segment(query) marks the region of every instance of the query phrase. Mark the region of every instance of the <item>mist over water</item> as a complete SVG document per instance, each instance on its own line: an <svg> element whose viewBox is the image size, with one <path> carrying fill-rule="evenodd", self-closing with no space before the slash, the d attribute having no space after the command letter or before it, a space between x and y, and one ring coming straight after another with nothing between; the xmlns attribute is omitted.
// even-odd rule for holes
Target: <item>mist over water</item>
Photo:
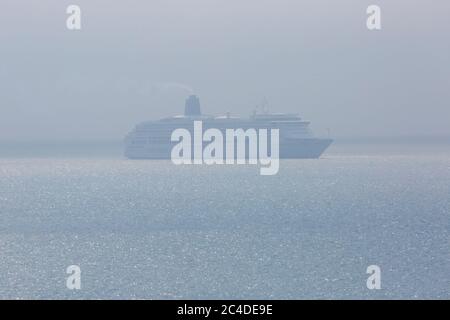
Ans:
<svg viewBox="0 0 450 320"><path fill-rule="evenodd" d="M29 142L0 142L0 158L110 158L117 159L124 158L124 141L118 140L114 141L51 141ZM336 139L327 150L323 156L332 155L407 155L411 156L418 155L443 155L450 154L450 139L444 138L424 138L412 137L414 138L358 139Z"/></svg>
<svg viewBox="0 0 450 320"><path fill-rule="evenodd" d="M58 140L73 141L120 140L136 123L182 113L184 100L192 91L200 97L204 113L248 116L265 97L271 112L294 112L311 122L317 135L326 135L329 128L334 138L417 136L450 136L448 100L450 102L450 44L448 40L450 3L446 1L409 0L377 1L382 10L382 30L371 32L366 27L366 8L371 2L356 0L248 0L244 1L176 0L131 1L132 5L126 7L122 2L77 0L82 12L82 30L68 31L65 24L67 3L56 0L33 1L19 0L3 0L4 8L0 13L0 38L2 42L0 77L0 141Z"/></svg>

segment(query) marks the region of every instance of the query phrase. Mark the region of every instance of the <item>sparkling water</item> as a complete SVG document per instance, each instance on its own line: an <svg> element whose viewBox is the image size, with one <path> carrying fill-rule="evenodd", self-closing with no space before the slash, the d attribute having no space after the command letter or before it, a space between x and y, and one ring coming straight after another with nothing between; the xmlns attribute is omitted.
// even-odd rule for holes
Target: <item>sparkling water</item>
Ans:
<svg viewBox="0 0 450 320"><path fill-rule="evenodd" d="M79 298L226 299L379 298L450 298L450 154L363 154L330 152L319 160L281 160L279 174L272 176L260 176L258 167L250 165L218 166L175 166L169 161L132 161L117 156L103 157L0 157L0 298ZM81 290L69 290L66 286L66 267L77 264L81 269ZM368 290L366 269L370 264L381 267L381 290Z"/></svg>

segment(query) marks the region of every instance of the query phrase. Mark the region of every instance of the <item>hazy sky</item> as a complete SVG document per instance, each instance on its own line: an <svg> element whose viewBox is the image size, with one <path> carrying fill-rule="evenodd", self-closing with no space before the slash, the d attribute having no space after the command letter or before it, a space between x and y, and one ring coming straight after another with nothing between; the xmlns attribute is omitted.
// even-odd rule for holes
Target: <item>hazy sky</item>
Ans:
<svg viewBox="0 0 450 320"><path fill-rule="evenodd" d="M120 139L138 122L181 113L190 87L200 97L203 112L212 114L230 112L246 116L266 97L273 112L297 112L310 121L318 135L325 135L328 127L334 137L403 136L450 136L450 2L446 0L384 0L309 0L136 0L118 1L105 0L41 1L1 0L0 12L0 140L89 140ZM382 8L382 31L369 31L366 27L366 7L375 3ZM71 4L80 5L82 12L82 31L69 31L66 27L66 7Z"/></svg>

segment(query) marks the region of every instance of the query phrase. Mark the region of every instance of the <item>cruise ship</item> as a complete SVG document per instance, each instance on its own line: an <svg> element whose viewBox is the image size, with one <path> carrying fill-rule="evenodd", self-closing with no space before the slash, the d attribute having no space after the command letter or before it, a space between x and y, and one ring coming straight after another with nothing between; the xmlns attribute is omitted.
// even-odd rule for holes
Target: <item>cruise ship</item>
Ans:
<svg viewBox="0 0 450 320"><path fill-rule="evenodd" d="M254 113L248 118L241 118L232 116L228 113L221 116L202 115L201 111L199 97L192 95L186 99L184 114L165 118L157 121L148 121L137 124L131 132L125 137L125 157L132 159L170 159L173 146L178 142L171 142L171 134L175 129L184 128L192 132L194 127L194 121L202 121L204 130L215 127L225 133L225 129L247 129L252 128L257 130L262 129L279 129L279 158L284 159L319 158L332 142L332 139L315 137L309 127L310 122L302 119L296 114L274 113Z"/></svg>

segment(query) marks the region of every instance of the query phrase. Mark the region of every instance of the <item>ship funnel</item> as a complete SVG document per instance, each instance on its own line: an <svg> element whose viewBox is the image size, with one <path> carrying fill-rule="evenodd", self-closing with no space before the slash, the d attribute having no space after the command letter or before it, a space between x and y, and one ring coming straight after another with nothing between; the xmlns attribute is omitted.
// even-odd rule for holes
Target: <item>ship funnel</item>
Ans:
<svg viewBox="0 0 450 320"><path fill-rule="evenodd" d="M197 116L201 115L200 104L199 98L195 95L191 95L186 99L185 106L185 113L184 111L185 116Z"/></svg>

